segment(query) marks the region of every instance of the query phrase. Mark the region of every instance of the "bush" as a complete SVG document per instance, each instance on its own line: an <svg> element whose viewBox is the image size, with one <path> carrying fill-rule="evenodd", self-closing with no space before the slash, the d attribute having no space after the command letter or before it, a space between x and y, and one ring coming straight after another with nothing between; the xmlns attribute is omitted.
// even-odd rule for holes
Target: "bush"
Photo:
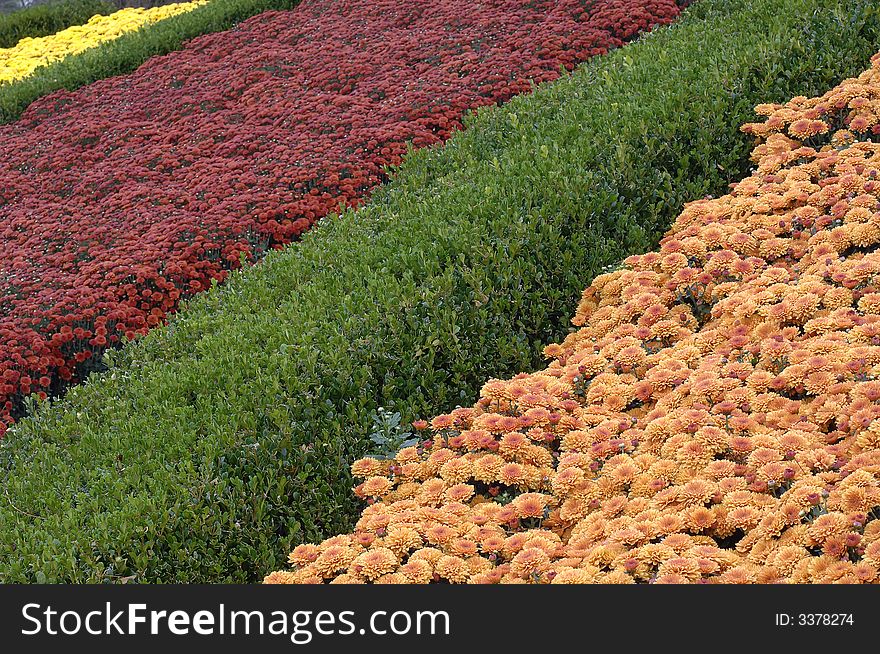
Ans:
<svg viewBox="0 0 880 654"><path fill-rule="evenodd" d="M249 17L265 11L291 9L298 4L300 0L214 0L192 11L165 19L147 28L123 35L119 38L37 70L26 78L0 86L0 124L12 122L36 99L60 89L71 91L95 81L131 72L151 57L165 54L180 49L185 41L197 36L229 29Z"/></svg>
<svg viewBox="0 0 880 654"><path fill-rule="evenodd" d="M68 27L85 23L96 14L106 15L116 11L115 5L105 0L64 0L55 3L33 6L7 14L0 14L0 48L10 48L23 38L28 37L36 38L53 34Z"/></svg>
<svg viewBox="0 0 880 654"><path fill-rule="evenodd" d="M579 68L575 73L496 110L482 110L445 147L414 152L365 209L323 221L298 244L278 252L189 304L170 324L110 357L109 371L70 391L64 400L36 406L32 417L13 427L0 448L5 503L0 507L0 581L252 581L279 567L294 544L349 530L360 506L351 493L350 462L370 449L379 405L402 416L402 423L470 402L484 380L539 366L542 344L564 336L569 312L592 277L628 254L650 249L687 200L718 193L747 172L750 139L736 131L758 101L781 101L798 94L813 95L864 68L880 34L880 13L872 3L829 0L704 0L691 6L680 23Z"/></svg>

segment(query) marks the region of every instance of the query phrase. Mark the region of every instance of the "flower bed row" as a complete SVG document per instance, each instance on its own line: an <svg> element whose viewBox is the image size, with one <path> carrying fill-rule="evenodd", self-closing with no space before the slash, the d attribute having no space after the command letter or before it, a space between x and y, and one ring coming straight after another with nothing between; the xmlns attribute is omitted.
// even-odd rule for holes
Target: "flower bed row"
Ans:
<svg viewBox="0 0 880 654"><path fill-rule="evenodd" d="M349 531L363 505L351 492L350 463L369 451L377 406L400 414L403 424L473 399L486 379L541 368L543 345L565 335L571 310L589 279L627 255L652 249L688 200L727 190L727 184L748 173L752 138L737 131L758 102L820 93L863 69L880 38L880 6L859 0L700 0L674 25L580 67L574 73L498 108L482 110L442 148L425 148L407 156L391 182L379 188L368 205L317 225L297 246L270 253L261 264L231 275L225 284L193 299L163 327L112 354L109 371L71 388L64 399L41 403L0 442L0 582L56 581L253 582L281 566L294 545Z"/></svg>
<svg viewBox="0 0 880 654"><path fill-rule="evenodd" d="M351 472L364 480L354 492L368 503L353 533L299 546L289 555L294 570L271 573L265 581L279 583L596 583L855 583L880 581L880 145L870 138L880 133L880 56L876 54L871 69L818 97L758 106L767 121L743 127L762 139L753 156L758 169L724 197L689 203L657 251L627 258L622 270L598 276L584 293L573 322L580 329L544 351L553 361L543 372L487 382L476 405L436 417L420 441L385 458L368 457L355 462Z"/></svg>
<svg viewBox="0 0 880 654"><path fill-rule="evenodd" d="M114 5L105 0L62 0L58 2L35 5L6 14L0 14L0 48L11 48L22 39L26 37L36 38L51 35L68 27L82 24L97 14L107 15L116 11Z"/></svg>
<svg viewBox="0 0 880 654"><path fill-rule="evenodd" d="M352 204L385 178L384 167L398 164L409 145L420 147L441 142L460 126L464 110L500 102L538 82L558 77L559 70L626 42L654 25L671 21L680 11L673 0L617 0L607 3L494 1L463 13L461 3L439 0L428 5L385 1L333 3L315 0L290 13L267 13L230 32L199 38L178 54L152 60L128 77L98 83L73 95L57 94L34 103L18 123L0 129L0 186L0 421L21 412L24 395L51 391L87 372L103 350L123 338L132 339L160 323L182 297L204 289L234 268L292 240L327 213Z"/></svg>
<svg viewBox="0 0 880 654"><path fill-rule="evenodd" d="M48 36L23 38L10 48L0 49L0 85L30 76L35 70L115 39L125 33L137 30L156 22L192 10L208 1L197 0L193 2L184 2L149 8L126 8L107 15L97 14L88 19L84 24L74 25Z"/></svg>
<svg viewBox="0 0 880 654"><path fill-rule="evenodd" d="M138 30L126 32L116 38L37 69L27 77L0 85L0 125L14 122L36 100L58 90L73 91L95 81L130 73L150 58L181 49L187 41L198 36L230 29L245 19L268 10L289 10L298 5L299 0L212 0L192 10L153 23ZM117 9L111 5L110 11L97 13L111 13Z"/></svg>

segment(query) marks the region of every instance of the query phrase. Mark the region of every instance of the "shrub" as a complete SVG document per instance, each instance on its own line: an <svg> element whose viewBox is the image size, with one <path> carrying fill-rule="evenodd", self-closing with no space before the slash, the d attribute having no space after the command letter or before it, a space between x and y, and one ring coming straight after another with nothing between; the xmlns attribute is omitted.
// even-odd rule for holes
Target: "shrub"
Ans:
<svg viewBox="0 0 880 654"><path fill-rule="evenodd" d="M364 480L354 491L368 502L353 533L295 547L289 558L295 568L266 576L273 583L596 583L871 583L880 579L880 251L880 146L869 139L880 131L880 54L876 54L871 69L820 97L758 106L766 121L744 127L762 141L753 154L758 169L722 198L690 202L656 251L627 258L623 270L598 276L584 293L573 322L580 329L544 351L554 361L540 373L487 382L475 407L434 417L430 434L417 444L402 444L395 456L356 460L351 472Z"/></svg>
<svg viewBox="0 0 880 654"><path fill-rule="evenodd" d="M11 48L24 37L37 38L53 34L73 25L81 25L95 15L108 15L116 10L113 4L104 0L63 0L58 2L33 6L10 13L0 15L0 48Z"/></svg>
<svg viewBox="0 0 880 654"><path fill-rule="evenodd" d="M705 0L691 5L680 23L580 67L576 72L498 109L480 111L443 147L413 152L364 209L322 221L301 240L194 300L165 327L112 355L109 370L72 389L62 401L43 403L0 444L0 580L107 581L252 581L281 566L293 545L350 530L361 505L351 494L350 462L375 448L370 439L378 406L401 415L401 425L470 401L485 380L540 366L542 345L563 337L568 314L588 280L628 254L650 250L687 201L722 191L749 170L750 137L735 132L758 101L782 101L796 94L815 95L862 69L880 37L880 18L875 4L826 0Z"/></svg>

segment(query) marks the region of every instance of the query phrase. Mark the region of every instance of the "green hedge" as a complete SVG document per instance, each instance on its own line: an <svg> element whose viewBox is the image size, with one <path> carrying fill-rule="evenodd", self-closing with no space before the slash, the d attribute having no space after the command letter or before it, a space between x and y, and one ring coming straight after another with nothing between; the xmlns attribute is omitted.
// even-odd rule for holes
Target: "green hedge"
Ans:
<svg viewBox="0 0 880 654"><path fill-rule="evenodd" d="M200 35L225 30L250 17L264 11L291 9L299 4L299 0L213 0L188 12L167 18L135 31L124 34L118 38L36 70L32 75L12 83L0 85L0 124L12 122L36 99L59 89L73 90L97 80L131 72L152 56L161 55L180 49L185 41Z"/></svg>
<svg viewBox="0 0 880 654"><path fill-rule="evenodd" d="M105 0L63 0L59 2L33 6L7 14L0 14L0 48L9 48L25 37L40 37L50 35L71 26L84 24L93 16L99 14L106 15L117 11L115 6Z"/></svg>
<svg viewBox="0 0 880 654"><path fill-rule="evenodd" d="M415 152L364 209L326 220L299 242L190 303L168 326L115 353L109 369L12 428L0 448L0 581L144 581L187 582L252 581L281 565L291 545L347 530L358 508L350 489L349 462L365 451L377 406L395 409L408 421L470 403L485 379L539 366L541 345L563 336L581 291L600 270L631 253L650 249L687 200L721 192L748 171L749 142L737 129L758 102L816 94L865 68L880 42L880 13L872 2L828 0L700 0L682 20L499 109L481 111L444 147Z"/></svg>

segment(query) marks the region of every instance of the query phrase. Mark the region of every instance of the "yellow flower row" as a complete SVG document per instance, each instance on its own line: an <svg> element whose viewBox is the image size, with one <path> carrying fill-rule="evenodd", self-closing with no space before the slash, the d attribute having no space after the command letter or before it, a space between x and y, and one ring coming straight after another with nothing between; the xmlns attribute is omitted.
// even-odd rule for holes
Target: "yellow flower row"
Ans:
<svg viewBox="0 0 880 654"><path fill-rule="evenodd" d="M163 19L190 11L201 5L206 4L207 0L194 1L167 5L148 9L140 8L126 8L109 15L95 15L85 24L68 28L50 36L35 38L25 37L13 47L0 50L0 85L27 77L40 67L45 66L117 38L122 35Z"/></svg>

